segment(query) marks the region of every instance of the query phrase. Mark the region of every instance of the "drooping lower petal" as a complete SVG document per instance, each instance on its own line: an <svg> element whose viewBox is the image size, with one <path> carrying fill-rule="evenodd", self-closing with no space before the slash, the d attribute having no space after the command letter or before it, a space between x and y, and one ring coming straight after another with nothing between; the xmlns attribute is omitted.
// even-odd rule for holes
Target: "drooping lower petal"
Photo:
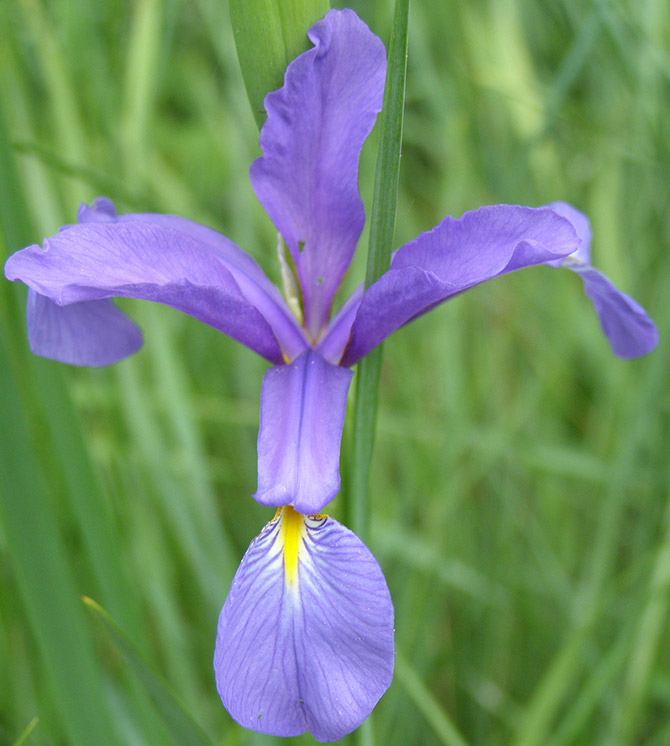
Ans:
<svg viewBox="0 0 670 746"><path fill-rule="evenodd" d="M329 364L316 352L308 350L289 365L276 366L268 370L264 376L261 395L261 409L258 442L258 488L254 497L259 503L270 506L293 505L297 511L307 514L318 513L338 493L340 484L339 467L340 443L352 371Z"/></svg>
<svg viewBox="0 0 670 746"><path fill-rule="evenodd" d="M366 718L391 682L394 660L393 609L389 591L377 561L356 535L328 516L304 516L284 507L250 545L232 582L230 592L219 618L214 664L217 687L225 708L238 723L251 729L280 736L295 736L309 730L318 741L335 741L356 728Z"/></svg>
<svg viewBox="0 0 670 746"><path fill-rule="evenodd" d="M595 268L568 258L561 265L582 277L585 292L592 302L599 319L602 330L609 342L615 355L622 358L635 358L650 353L658 344L658 329L643 308L630 296L617 289L607 277Z"/></svg>
<svg viewBox="0 0 670 746"><path fill-rule="evenodd" d="M9 280L21 280L38 293L63 306L115 297L136 297L169 305L207 323L246 345L272 362L282 362L281 350L270 326L258 309L245 297L222 258L205 245L186 234L154 222L137 220L126 222L90 222L65 228L44 243L44 247L33 245L10 256L4 268Z"/></svg>
<svg viewBox="0 0 670 746"><path fill-rule="evenodd" d="M342 360L342 365L353 365L396 329L449 298L483 282L511 271L561 258L577 250L580 242L570 222L549 209L499 205L479 209L465 214L459 219L447 217L431 231L422 234L395 253L390 269L366 291L352 327L351 339Z"/></svg>
<svg viewBox="0 0 670 746"><path fill-rule="evenodd" d="M142 346L142 334L138 327L108 299L84 302L62 306L29 288L27 306L27 324L29 344L32 352L43 357L78 366L105 366L118 361L136 352Z"/></svg>
<svg viewBox="0 0 670 746"><path fill-rule="evenodd" d="M566 268L578 274L582 279L586 293L592 302L599 319L601 327L610 344L615 355L622 358L634 358L650 353L658 344L658 330L643 308L634 299L616 288L606 276L590 264L591 246L591 231L588 217L564 201L550 204L550 208L571 222L581 240L580 248L569 256L559 260L546 262L549 266Z"/></svg>
<svg viewBox="0 0 670 746"><path fill-rule="evenodd" d="M327 321L332 299L351 260L364 223L364 210L357 186L358 162L362 146L373 126L382 102L386 65L384 45L351 10L333 10L307 32L315 46L295 59L287 68L284 87L266 96L265 105L268 115L259 140L264 155L252 164L250 175L254 191L286 242L296 266L303 294L303 308L306 327L315 339Z"/></svg>

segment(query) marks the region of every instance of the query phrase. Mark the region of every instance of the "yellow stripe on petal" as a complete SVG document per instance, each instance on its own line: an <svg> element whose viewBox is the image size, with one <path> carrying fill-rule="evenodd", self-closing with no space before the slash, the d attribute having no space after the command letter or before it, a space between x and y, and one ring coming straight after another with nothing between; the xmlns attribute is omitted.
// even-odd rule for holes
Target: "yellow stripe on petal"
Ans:
<svg viewBox="0 0 670 746"><path fill-rule="evenodd" d="M299 556L303 540L303 536L305 528L304 516L296 511L291 506L286 506L281 509L281 522L279 538L283 546L283 551L285 578L287 585L292 586L297 582L298 576L298 568Z"/></svg>

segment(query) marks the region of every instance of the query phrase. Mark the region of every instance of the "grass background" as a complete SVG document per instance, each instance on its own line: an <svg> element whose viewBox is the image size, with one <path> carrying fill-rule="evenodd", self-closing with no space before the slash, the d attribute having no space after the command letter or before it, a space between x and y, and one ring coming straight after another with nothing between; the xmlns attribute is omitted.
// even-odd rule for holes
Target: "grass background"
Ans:
<svg viewBox="0 0 670 746"><path fill-rule="evenodd" d="M545 267L518 273L467 293L401 331L386 345L372 486L372 543L395 601L398 660L394 683L374 712L376 744L659 746L670 743L670 508L668 355L670 256L670 8L661 0L557 0L415 1L411 14L406 116L396 246L436 224L444 215L498 202L538 205L565 198L588 213L593 223L595 263L646 307L659 325L662 342L652 356L633 362L613 358L576 276ZM254 503L258 398L264 363L242 347L172 309L133 302L121 304L144 328L146 343L138 355L106 370L75 369L31 356L24 337L24 287L3 282L0 293L0 743L53 744L279 744L232 724L217 698L211 668L216 619L241 554L272 513ZM0 9L0 248L6 255L74 220L78 203L106 193L122 211L170 211L214 226L251 252L276 279L273 229L249 188L248 166L258 154L257 132L239 71L225 2L210 0L147 0L143 2L4 0ZM390 1L351 4L386 42L392 21ZM376 149L373 136L363 152L360 190L369 207ZM365 239L348 280L353 286L363 275ZM118 628L80 598L91 597L111 615Z"/></svg>

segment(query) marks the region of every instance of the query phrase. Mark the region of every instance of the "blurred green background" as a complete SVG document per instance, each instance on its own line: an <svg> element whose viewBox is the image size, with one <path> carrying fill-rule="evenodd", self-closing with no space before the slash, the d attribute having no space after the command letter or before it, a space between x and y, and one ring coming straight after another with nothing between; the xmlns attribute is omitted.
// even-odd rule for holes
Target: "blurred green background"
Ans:
<svg viewBox="0 0 670 746"><path fill-rule="evenodd" d="M401 331L386 344L372 487L372 548L385 571L396 607L398 661L394 683L373 713L376 744L659 746L670 743L670 399L668 388L670 245L670 8L664 0L471 0L415 1L411 13L406 115L396 246L436 224L444 215L498 202L538 205L564 198L588 213L593 223L595 264L648 309L662 333L654 354L633 362L613 358L576 276L544 267L517 273L467 293ZM235 726L219 703L211 669L216 620L239 558L273 512L254 503L259 391L264 365L256 356L213 330L169 308L123 302L146 334L140 353L109 369L75 369L31 356L25 338L25 287L0 281L0 743L55 744L280 744ZM258 154L257 131L240 75L226 4L218 0L64 1L3 0L0 6L0 249L4 256L74 221L78 204L105 193L124 211L170 211L216 227L253 254L276 279L275 232L249 188L248 167ZM369 0L350 4L387 43L393 3ZM374 134L363 153L360 190L369 208L376 148ZM347 287L363 276L365 236ZM94 598L123 632L82 600ZM342 466L346 475L349 432L346 428Z"/></svg>

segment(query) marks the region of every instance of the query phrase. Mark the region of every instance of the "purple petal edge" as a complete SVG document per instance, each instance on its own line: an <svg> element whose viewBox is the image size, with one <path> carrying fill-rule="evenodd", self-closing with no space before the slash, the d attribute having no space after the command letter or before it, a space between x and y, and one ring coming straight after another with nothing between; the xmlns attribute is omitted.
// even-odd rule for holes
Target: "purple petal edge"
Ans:
<svg viewBox="0 0 670 746"><path fill-rule="evenodd" d="M32 352L37 355L71 365L100 367L115 363L134 353L141 347L143 340L141 330L108 299L83 302L62 307L29 288L27 304L27 325L29 344Z"/></svg>
<svg viewBox="0 0 670 746"><path fill-rule="evenodd" d="M458 219L448 217L432 230L422 234L395 252L390 269L366 291L353 324L350 342L340 363L345 366L353 365L397 329L442 302L470 288L508 272L562 258L578 249L580 242L571 223L550 209L497 205L468 212Z"/></svg>
<svg viewBox="0 0 670 746"><path fill-rule="evenodd" d="M191 315L236 339L272 362L283 361L281 350L269 324L258 310L243 294L223 259L206 246L186 234L153 222L136 221L98 222L69 226L44 242L44 247L33 245L10 256L5 265L7 279L22 281L38 293L63 306L115 297L135 297L166 304Z"/></svg>
<svg viewBox="0 0 670 746"><path fill-rule="evenodd" d="M549 266L567 268L582 277L585 292L591 301L598 316L602 331L608 340L615 355L625 360L649 354L658 344L658 329L642 306L631 297L618 289L605 275L590 264L592 234L587 216L566 202L556 202L547 206L571 222L581 241L580 247L569 256L562 259L546 262Z"/></svg>
<svg viewBox="0 0 670 746"><path fill-rule="evenodd" d="M608 340L615 355L624 359L636 358L651 353L657 345L659 337L657 328L644 309L630 296L617 289L605 275L595 268L583 265L570 259L566 259L563 266L580 275L584 284L584 290L592 302L599 319L602 331Z"/></svg>

